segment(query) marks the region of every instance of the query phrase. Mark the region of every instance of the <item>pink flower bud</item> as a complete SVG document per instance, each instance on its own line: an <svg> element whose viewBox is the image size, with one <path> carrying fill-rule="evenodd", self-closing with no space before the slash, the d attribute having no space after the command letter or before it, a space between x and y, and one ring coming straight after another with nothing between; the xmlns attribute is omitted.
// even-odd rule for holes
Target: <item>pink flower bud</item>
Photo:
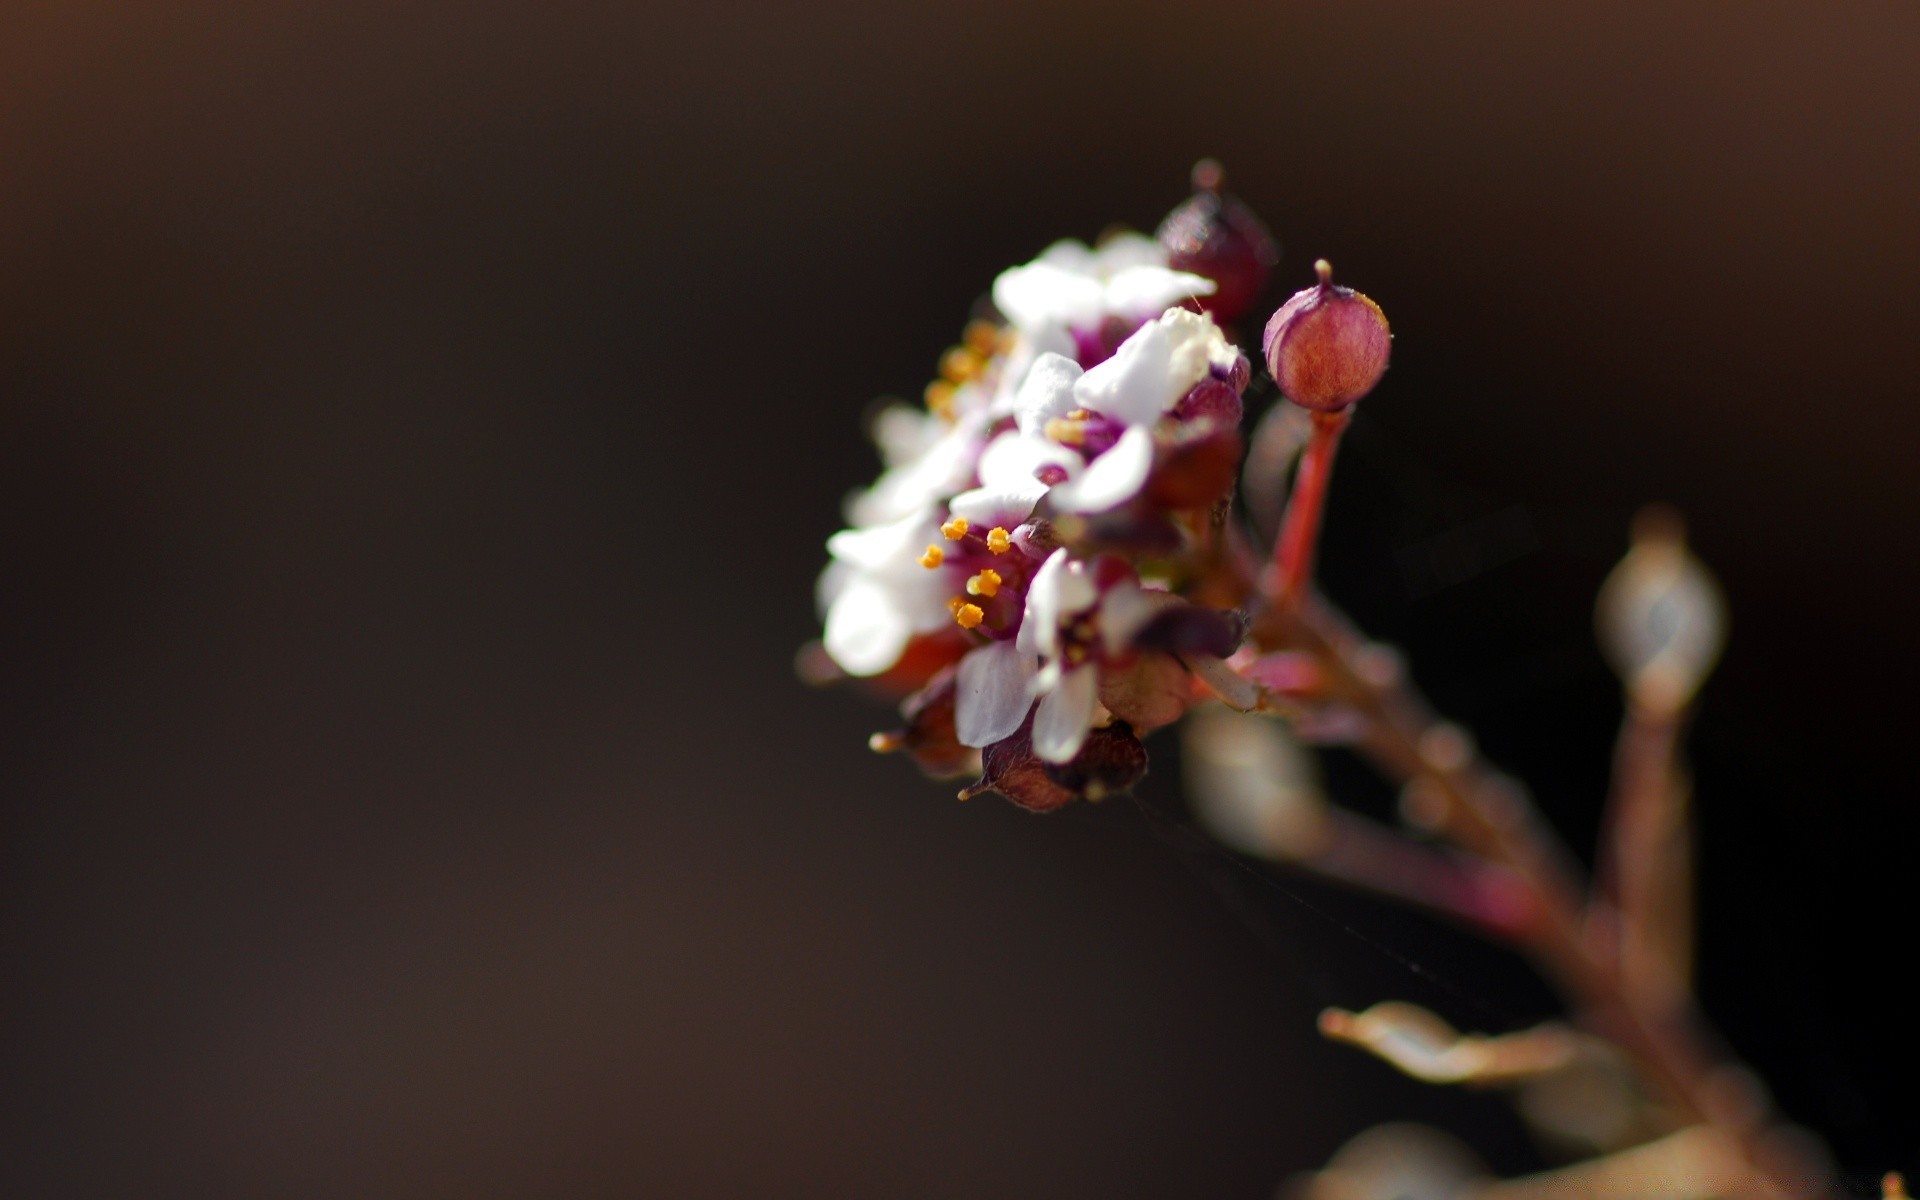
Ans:
<svg viewBox="0 0 1920 1200"><path fill-rule="evenodd" d="M1331 284L1331 266L1324 260L1315 263L1320 283L1295 294L1271 317L1262 342L1268 365L1283 394L1297 405L1320 412L1338 412L1352 405L1375 387L1388 365L1392 337L1386 319L1378 306L1364 294Z"/></svg>
<svg viewBox="0 0 1920 1200"><path fill-rule="evenodd" d="M1200 298L1199 305L1222 322L1234 321L1251 309L1261 296L1279 252L1273 237L1256 215L1237 199L1221 193L1222 173L1218 163L1204 159L1193 171L1194 195L1164 218L1157 233L1159 242L1169 251L1169 266L1213 280L1218 288L1212 295Z"/></svg>

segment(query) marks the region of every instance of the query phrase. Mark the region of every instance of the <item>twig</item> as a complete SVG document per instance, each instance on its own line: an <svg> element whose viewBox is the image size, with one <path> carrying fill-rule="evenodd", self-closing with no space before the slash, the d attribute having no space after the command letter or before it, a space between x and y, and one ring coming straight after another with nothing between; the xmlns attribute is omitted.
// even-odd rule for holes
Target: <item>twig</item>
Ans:
<svg viewBox="0 0 1920 1200"><path fill-rule="evenodd" d="M1688 1124L1701 1124L1738 1149L1754 1174L1747 1194L1792 1198L1833 1195L1834 1172L1801 1134L1779 1127L1757 1082L1727 1058L1684 996L1651 1002L1593 952L1586 936L1585 890L1578 867L1517 788L1492 772L1474 756L1470 743L1437 720L1398 670L1384 670L1341 616L1317 601L1294 606L1276 605L1258 618L1252 635L1263 652L1308 652L1324 671L1328 700L1352 706L1366 718L1367 732L1359 747L1389 778L1421 785L1435 802L1436 831L1470 852L1512 873L1529 910L1513 938L1563 990L1581 1020L1627 1053Z"/></svg>

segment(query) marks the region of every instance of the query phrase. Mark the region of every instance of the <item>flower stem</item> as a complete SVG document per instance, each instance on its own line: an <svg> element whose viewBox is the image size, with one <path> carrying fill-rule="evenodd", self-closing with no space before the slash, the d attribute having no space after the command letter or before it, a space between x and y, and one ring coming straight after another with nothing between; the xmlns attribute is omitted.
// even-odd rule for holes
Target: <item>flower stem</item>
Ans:
<svg viewBox="0 0 1920 1200"><path fill-rule="evenodd" d="M1287 508L1275 551L1275 567L1279 575L1274 594L1280 607L1296 608L1310 587L1313 564L1334 457L1350 415L1344 411L1332 413L1314 412L1311 435L1302 455L1291 500Z"/></svg>
<svg viewBox="0 0 1920 1200"><path fill-rule="evenodd" d="M1307 652L1321 665L1330 699L1358 710L1368 727L1358 748L1392 779L1421 785L1438 803L1436 831L1468 852L1511 873L1529 913L1512 938L1561 989L1584 1024L1628 1053L1654 1090L1664 1096L1684 1123L1704 1126L1739 1150L1751 1180L1743 1195L1796 1198L1833 1195L1834 1170L1804 1135L1779 1125L1763 1092L1747 1071L1730 1061L1685 995L1647 995L1643 980L1619 972L1614 962L1597 957L1589 939L1585 887L1577 865L1519 789L1478 761L1463 738L1434 736L1445 729L1399 672L1385 672L1369 664L1368 646L1337 613L1321 604L1271 607L1259 620L1253 634L1262 652Z"/></svg>

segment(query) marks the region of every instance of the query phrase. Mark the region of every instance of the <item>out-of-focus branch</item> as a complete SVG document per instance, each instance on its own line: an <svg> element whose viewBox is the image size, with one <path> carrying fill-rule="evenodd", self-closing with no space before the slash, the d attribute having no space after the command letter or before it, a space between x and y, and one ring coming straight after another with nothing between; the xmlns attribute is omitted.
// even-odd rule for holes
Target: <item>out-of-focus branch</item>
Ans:
<svg viewBox="0 0 1920 1200"><path fill-rule="evenodd" d="M1635 518L1629 552L1604 583L1596 607L1596 629L1601 646L1622 680L1627 710L1616 747L1613 787L1601 828L1597 889L1589 923L1595 956L1616 965L1628 989L1651 1003L1683 1004L1691 983L1693 948L1693 854L1688 809L1690 787L1680 762L1680 740L1693 698L1718 656L1726 634L1725 604L1710 574L1688 551L1680 516L1663 506L1651 506Z"/></svg>
<svg viewBox="0 0 1920 1200"><path fill-rule="evenodd" d="M1307 653L1321 668L1326 701L1348 706L1366 718L1360 749L1388 776L1416 788L1425 818L1437 834L1514 875L1525 911L1513 941L1528 952L1569 998L1578 1019L1625 1051L1685 1123L1705 1125L1741 1153L1754 1175L1746 1195L1808 1197L1832 1194L1834 1173L1804 1135L1777 1126L1763 1091L1748 1072L1733 1066L1683 998L1650 999L1633 990L1611 964L1595 957L1587 937L1585 890L1575 863L1517 788L1479 761L1469 740L1434 717L1398 670L1390 669L1335 611L1316 601L1296 607L1274 606L1256 620L1252 637L1261 651Z"/></svg>
<svg viewBox="0 0 1920 1200"><path fill-rule="evenodd" d="M1459 1200L1710 1200L1751 1195L1750 1171L1739 1150L1719 1131L1703 1126L1694 1126L1633 1148L1547 1172L1485 1184L1465 1191Z"/></svg>
<svg viewBox="0 0 1920 1200"><path fill-rule="evenodd" d="M1651 1000L1665 995L1671 1003L1682 1003L1691 985L1693 953L1693 852L1689 816L1690 786L1679 764L1679 741L1685 713L1630 704L1616 746L1612 791L1603 820L1595 896L1588 927L1596 957L1615 961L1627 988Z"/></svg>
<svg viewBox="0 0 1920 1200"><path fill-rule="evenodd" d="M1322 1012L1319 1030L1329 1038L1365 1049L1408 1075L1428 1083L1497 1086L1531 1079L1570 1066L1579 1050L1579 1039L1566 1028L1552 1024L1502 1036L1462 1035L1431 1011L1405 1002L1384 1002L1358 1014L1335 1008Z"/></svg>

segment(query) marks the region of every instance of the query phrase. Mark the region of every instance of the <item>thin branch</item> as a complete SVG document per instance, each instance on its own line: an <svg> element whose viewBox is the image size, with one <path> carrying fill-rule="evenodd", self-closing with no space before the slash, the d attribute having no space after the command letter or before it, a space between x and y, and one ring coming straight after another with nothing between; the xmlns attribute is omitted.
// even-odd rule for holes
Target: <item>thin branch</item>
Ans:
<svg viewBox="0 0 1920 1200"><path fill-rule="evenodd" d="M1516 787L1479 762L1468 740L1437 720L1398 670L1384 669L1342 617L1318 602L1269 608L1255 622L1254 639L1263 652L1296 651L1312 654L1325 673L1327 700L1352 706L1368 719L1360 749L1388 776L1404 784L1418 781L1432 801L1435 830L1469 852L1513 873L1528 910L1513 940L1530 954L1570 1000L1577 1018L1626 1052L1685 1121L1706 1126L1741 1152L1757 1176L1749 1194L1792 1198L1834 1195L1834 1172L1802 1134L1778 1126L1759 1083L1727 1057L1685 998L1651 1000L1632 989L1610 964L1595 958L1586 936L1585 889L1575 862Z"/></svg>

